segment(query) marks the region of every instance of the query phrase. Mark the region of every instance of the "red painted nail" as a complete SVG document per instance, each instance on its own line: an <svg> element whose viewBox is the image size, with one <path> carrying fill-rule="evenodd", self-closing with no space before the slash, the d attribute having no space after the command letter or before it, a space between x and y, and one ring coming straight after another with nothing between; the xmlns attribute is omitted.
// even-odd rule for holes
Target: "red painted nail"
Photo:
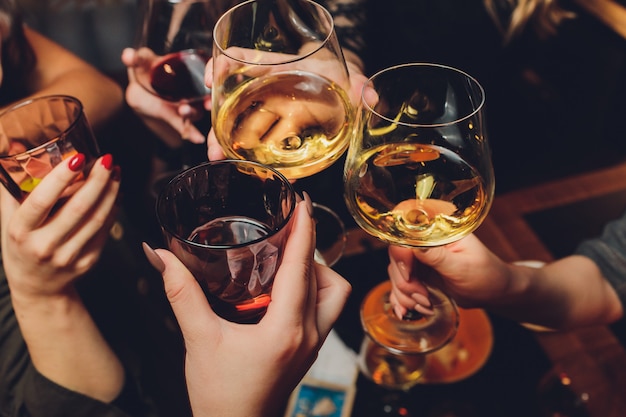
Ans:
<svg viewBox="0 0 626 417"><path fill-rule="evenodd" d="M106 154L102 157L101 162L102 165L105 169L110 170L111 170L113 162L113 158L111 154Z"/></svg>
<svg viewBox="0 0 626 417"><path fill-rule="evenodd" d="M74 172L76 172L81 171L84 166L85 160L85 155L81 153L78 153L71 158L68 164L69 169Z"/></svg>

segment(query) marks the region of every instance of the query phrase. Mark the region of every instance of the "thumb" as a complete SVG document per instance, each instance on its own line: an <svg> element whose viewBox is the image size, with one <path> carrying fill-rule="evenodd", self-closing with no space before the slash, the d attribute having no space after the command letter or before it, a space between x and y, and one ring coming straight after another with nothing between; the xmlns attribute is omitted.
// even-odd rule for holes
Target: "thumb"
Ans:
<svg viewBox="0 0 626 417"><path fill-rule="evenodd" d="M437 269L437 266L445 263L448 252L447 248L444 245L439 247L425 248L413 249L412 251L414 256L419 262L423 264Z"/></svg>
<svg viewBox="0 0 626 417"><path fill-rule="evenodd" d="M165 292L175 315L188 348L193 345L194 341L206 337L202 335L211 334L211 328L218 325L219 319L210 306L206 297L199 284L190 272L174 254L164 249L155 250L145 243L143 245L144 251L150 263L162 274Z"/></svg>

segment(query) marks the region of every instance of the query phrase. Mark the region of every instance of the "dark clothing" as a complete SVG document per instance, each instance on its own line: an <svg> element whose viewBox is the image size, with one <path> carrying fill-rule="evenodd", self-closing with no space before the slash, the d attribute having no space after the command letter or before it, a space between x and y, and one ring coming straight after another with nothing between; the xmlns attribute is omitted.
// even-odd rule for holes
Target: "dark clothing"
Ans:
<svg viewBox="0 0 626 417"><path fill-rule="evenodd" d="M621 218L610 222L606 225L602 234L600 237L582 242L577 249L576 253L590 258L598 265L604 276L611 284L615 289L625 309L626 309L626 213Z"/></svg>
<svg viewBox="0 0 626 417"><path fill-rule="evenodd" d="M138 240L122 217L113 229L112 235L97 266L79 281L78 287L85 304L107 340L125 365L127 372L126 387L115 402L106 404L64 388L47 379L34 369L12 308L9 290L4 271L0 269L0 417L63 417L74 416L105 417L180 417L191 416L183 373L184 349L180 333L163 289L161 277L146 262Z"/></svg>

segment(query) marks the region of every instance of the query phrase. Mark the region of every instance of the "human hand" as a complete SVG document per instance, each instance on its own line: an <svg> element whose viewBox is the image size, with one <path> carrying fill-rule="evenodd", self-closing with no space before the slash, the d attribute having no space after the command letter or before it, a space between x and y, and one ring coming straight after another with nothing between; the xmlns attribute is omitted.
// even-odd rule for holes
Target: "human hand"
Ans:
<svg viewBox="0 0 626 417"><path fill-rule="evenodd" d="M0 192L0 212L2 223L2 246L4 266L13 297L26 297L32 300L44 297L53 297L70 292L75 280L91 268L99 257L116 214L116 201L120 183L118 167L114 167L111 155L105 155L97 160L83 184L59 208L55 208L59 198L66 195L68 190L74 187L74 180L83 173L84 155L78 154L61 163L45 176L41 182L20 205L2 186Z"/></svg>
<svg viewBox="0 0 626 417"><path fill-rule="evenodd" d="M147 249L146 254L156 268L162 271L167 295L182 330L186 346L186 377L194 416L229 417L265 417L279 414L291 392L315 360L318 351L339 315L350 292L350 285L331 269L313 262L315 235L309 199L297 205L295 220L282 263L277 274L272 292L272 300L263 319L256 325L232 323L221 318L214 313L196 280L171 252L161 249L154 251Z"/></svg>
<svg viewBox="0 0 626 417"><path fill-rule="evenodd" d="M142 48L138 50L130 48L125 48L122 53L121 60L127 68L128 78L128 84L125 93L127 103L141 118L149 129L153 132L168 146L174 149L181 146L183 138L193 143L204 143L205 137L193 124L184 122L186 120L198 120L202 115L203 109L186 103L180 104L164 100L149 92L139 83L138 76L144 76L147 80L154 61L160 58L147 48ZM209 105L210 97L205 100L205 107Z"/></svg>
<svg viewBox="0 0 626 417"><path fill-rule="evenodd" d="M390 262L388 272L392 285L391 301L397 316L402 317L409 309L424 313L424 309L430 308L430 303L427 298L424 284L441 288L456 301L459 306L467 308L480 307L499 297L505 292L510 271L507 264L486 248L478 238L472 234L456 242L443 246L424 249L412 249L396 246L389 246Z"/></svg>

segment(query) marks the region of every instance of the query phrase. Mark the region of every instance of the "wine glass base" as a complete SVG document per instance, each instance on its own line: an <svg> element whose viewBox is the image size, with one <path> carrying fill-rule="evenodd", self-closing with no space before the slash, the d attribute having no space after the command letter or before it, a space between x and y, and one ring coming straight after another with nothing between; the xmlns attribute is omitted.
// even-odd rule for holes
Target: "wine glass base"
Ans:
<svg viewBox="0 0 626 417"><path fill-rule="evenodd" d="M481 369L487 361L492 351L494 340L492 324L486 312L480 309L465 309L459 308L460 321L456 335L450 342L440 349L428 355L426 371L423 377L419 380L417 384L442 384L459 382L473 375Z"/></svg>
<svg viewBox="0 0 626 417"><path fill-rule="evenodd" d="M459 313L455 303L440 290L433 287L427 287L434 315L424 315L418 314L415 319L401 319L396 316L389 300L389 296L391 289L391 282L387 280L374 287L368 295L362 305L361 320L365 331L377 342L393 350L404 353L429 353L441 348L451 341L456 334L459 324Z"/></svg>

